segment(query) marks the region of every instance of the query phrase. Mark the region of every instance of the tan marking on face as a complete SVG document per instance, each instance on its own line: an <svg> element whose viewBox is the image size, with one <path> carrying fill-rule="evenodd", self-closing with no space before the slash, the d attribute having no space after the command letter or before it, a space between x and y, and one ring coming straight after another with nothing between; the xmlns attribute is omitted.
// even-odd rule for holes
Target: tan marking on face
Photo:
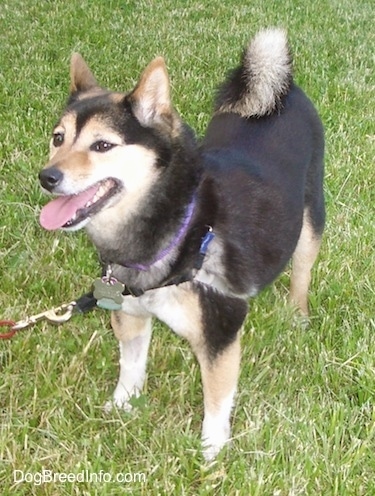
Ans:
<svg viewBox="0 0 375 496"><path fill-rule="evenodd" d="M70 150L74 141L75 137L76 119L76 113L70 112L63 116L58 125L55 126L53 133L57 133L58 132L64 134L64 143L58 147L54 147L53 142L53 137L51 138L50 143L50 163L46 167L50 166L52 158L59 153L66 152Z"/></svg>
<svg viewBox="0 0 375 496"><path fill-rule="evenodd" d="M99 96L104 95L108 92L106 90L99 87L97 87L90 90L80 93L76 96L75 97L76 99L81 101L82 100L93 98Z"/></svg>
<svg viewBox="0 0 375 496"><path fill-rule="evenodd" d="M81 177L90 173L91 165L87 152L71 151L66 153L62 152L55 155L48 165L57 167L60 170L65 173L67 173L73 178L74 176Z"/></svg>
<svg viewBox="0 0 375 496"><path fill-rule="evenodd" d="M73 146L74 149L89 151L96 157L97 153L90 150L91 145L98 141L103 140L118 146L125 144L122 137L111 128L106 121L105 117L100 117L92 116L85 124L81 130ZM108 152L100 154L103 159Z"/></svg>
<svg viewBox="0 0 375 496"><path fill-rule="evenodd" d="M55 128L54 132L62 132L65 138L63 144L59 147L53 147L53 139L51 142L51 158L46 167L55 166L66 175L66 179L68 183L77 182L74 187L75 190L79 191L93 184L95 180L90 181L91 175L95 175L95 169L104 164L109 157L109 152L99 153L89 149L97 141L106 141L117 146L123 145L123 141L120 136L107 126L104 119L94 117L88 120L80 132L78 137L76 137L76 115L72 113L68 113ZM82 184L81 188L79 185L80 181Z"/></svg>
<svg viewBox="0 0 375 496"><path fill-rule="evenodd" d="M81 150L77 147L74 147L76 123L76 114L70 112L64 116L58 125L54 129L54 133L58 132L64 134L64 141L62 145L57 147L53 146L53 138L51 139L50 150L50 159L45 168L54 166L63 172L73 176L82 176L82 174L89 174L91 165L87 151Z"/></svg>

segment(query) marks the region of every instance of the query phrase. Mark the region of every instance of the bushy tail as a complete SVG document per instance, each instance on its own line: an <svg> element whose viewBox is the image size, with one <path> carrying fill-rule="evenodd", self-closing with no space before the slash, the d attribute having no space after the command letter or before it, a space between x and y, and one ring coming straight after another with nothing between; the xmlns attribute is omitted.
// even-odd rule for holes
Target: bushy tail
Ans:
<svg viewBox="0 0 375 496"><path fill-rule="evenodd" d="M241 65L230 74L228 78L219 89L215 107L216 112L232 112L237 113L244 117L259 117L270 114L280 109L282 97L287 93L292 81L292 59L285 30L270 28L261 31L254 37L243 54Z"/></svg>

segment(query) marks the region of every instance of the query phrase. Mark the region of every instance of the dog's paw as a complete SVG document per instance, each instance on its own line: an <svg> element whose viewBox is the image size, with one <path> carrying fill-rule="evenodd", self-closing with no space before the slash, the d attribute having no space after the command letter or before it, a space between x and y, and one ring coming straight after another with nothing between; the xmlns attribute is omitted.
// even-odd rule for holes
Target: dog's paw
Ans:
<svg viewBox="0 0 375 496"><path fill-rule="evenodd" d="M219 453L223 448L223 447L229 443L228 439L224 439L218 440L216 442L208 441L207 439L203 440L202 441L202 453L204 458L206 462L213 462Z"/></svg>
<svg viewBox="0 0 375 496"><path fill-rule="evenodd" d="M204 447L204 444L203 447L202 453L204 458L206 462L210 462L214 461L221 449L221 447L210 445Z"/></svg>
<svg viewBox="0 0 375 496"><path fill-rule="evenodd" d="M301 329L301 331L307 331L310 325L310 320L308 315L300 313L301 312L296 312L293 316L292 324L294 328Z"/></svg>
<svg viewBox="0 0 375 496"><path fill-rule="evenodd" d="M126 412L130 412L137 404L137 400L141 394L141 389L131 384L126 387L124 382L119 381L114 391L113 398L104 405L104 412L109 413L115 408L122 410Z"/></svg>
<svg viewBox="0 0 375 496"><path fill-rule="evenodd" d="M221 450L229 441L229 437L230 433L229 428L227 428L210 434L212 435L208 435L207 431L202 437L202 453L205 461L210 462L214 460Z"/></svg>
<svg viewBox="0 0 375 496"><path fill-rule="evenodd" d="M122 411L129 412L135 409L143 409L146 405L147 401L145 396L140 393L142 392L138 389L133 390L132 394L129 394L128 392L121 389L120 391L116 390L112 399L106 402L104 406L104 412L109 413L115 408Z"/></svg>
<svg viewBox="0 0 375 496"><path fill-rule="evenodd" d="M107 414L111 413L114 408L125 411L125 412L129 412L134 408L129 400L131 400L131 398L127 397L126 398L122 397L114 397L114 398L106 402L103 408L105 413Z"/></svg>

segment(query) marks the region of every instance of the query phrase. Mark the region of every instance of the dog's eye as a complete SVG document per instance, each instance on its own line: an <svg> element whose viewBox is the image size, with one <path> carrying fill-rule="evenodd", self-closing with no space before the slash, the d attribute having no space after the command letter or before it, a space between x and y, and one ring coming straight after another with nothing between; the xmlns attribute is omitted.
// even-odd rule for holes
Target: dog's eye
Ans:
<svg viewBox="0 0 375 496"><path fill-rule="evenodd" d="M64 141L64 134L60 132L57 132L53 134L53 145L54 147L58 147L62 145Z"/></svg>
<svg viewBox="0 0 375 496"><path fill-rule="evenodd" d="M110 150L117 145L101 140L94 143L90 146L90 150L93 151L97 152L102 153L106 152Z"/></svg>

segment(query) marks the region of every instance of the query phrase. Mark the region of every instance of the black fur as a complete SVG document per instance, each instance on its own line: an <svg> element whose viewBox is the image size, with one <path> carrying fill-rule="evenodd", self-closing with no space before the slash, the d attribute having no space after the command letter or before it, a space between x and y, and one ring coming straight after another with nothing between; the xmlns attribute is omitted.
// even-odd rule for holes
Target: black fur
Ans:
<svg viewBox="0 0 375 496"><path fill-rule="evenodd" d="M195 288L199 295L202 312L202 324L205 341L210 359L213 360L234 341L238 332L242 325L247 313L248 305L242 298L230 297L224 295L207 287L196 285Z"/></svg>
<svg viewBox="0 0 375 496"><path fill-rule="evenodd" d="M308 207L314 220L313 224L317 234L321 234L324 223L324 206L322 188L324 141L322 125L312 104L297 86L292 85L288 94L282 99L282 110L269 116L245 119L236 114L226 113L216 115L209 125L201 147L206 173L213 177L220 197L220 211L217 228L225 240L225 261L226 273L233 290L239 293L248 291L250 286L261 289L272 281L283 269L294 251L300 233L304 208Z"/></svg>
<svg viewBox="0 0 375 496"><path fill-rule="evenodd" d="M128 264L149 262L179 227L186 208L194 193L198 191L196 212L178 257L171 263L169 276L173 277L193 268L206 226L210 224L223 244L224 253L222 262L231 293L242 295L257 292L272 281L282 271L295 249L301 229L304 208L308 206L317 234L321 233L324 225L324 204L321 186L323 170L324 143L322 126L311 103L300 89L292 83L289 93L282 99L281 110L268 116L245 119L234 113L224 113L214 116L199 149L195 147L195 139L185 127L179 136L173 138L155 129L143 127L134 116L126 99L116 107L108 101L106 96L75 102L72 107L77 113L77 130L92 115L102 115L116 131L120 129L128 143L138 143L156 150L163 164L163 173L131 222L124 227L124 236L119 236L104 247L99 247L101 259L119 265L119 276L130 285L142 285L142 275L136 269L125 269ZM144 288L153 287L166 276L155 276Z"/></svg>

